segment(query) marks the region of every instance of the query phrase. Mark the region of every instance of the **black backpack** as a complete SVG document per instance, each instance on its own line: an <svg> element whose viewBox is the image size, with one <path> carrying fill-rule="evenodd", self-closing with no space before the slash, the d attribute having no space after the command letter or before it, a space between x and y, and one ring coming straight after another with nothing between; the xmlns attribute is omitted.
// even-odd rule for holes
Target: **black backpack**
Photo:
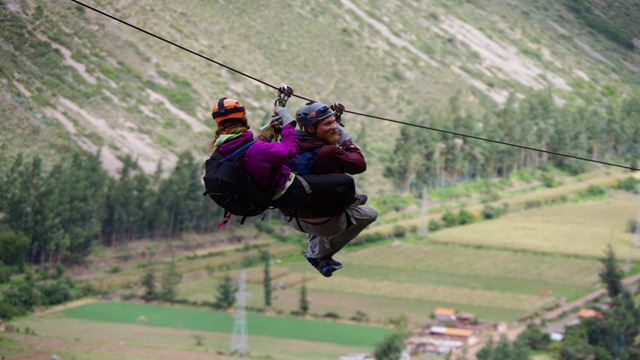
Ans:
<svg viewBox="0 0 640 360"><path fill-rule="evenodd" d="M273 193L259 187L253 183L247 173L241 166L240 162L244 154L255 142L252 141L224 158L217 149L205 163L205 174L203 178L205 187L205 191L202 195L207 195L217 204L225 210L225 220L223 223L227 222L231 214L243 217L242 222L249 216L255 216L261 214L270 207Z"/></svg>

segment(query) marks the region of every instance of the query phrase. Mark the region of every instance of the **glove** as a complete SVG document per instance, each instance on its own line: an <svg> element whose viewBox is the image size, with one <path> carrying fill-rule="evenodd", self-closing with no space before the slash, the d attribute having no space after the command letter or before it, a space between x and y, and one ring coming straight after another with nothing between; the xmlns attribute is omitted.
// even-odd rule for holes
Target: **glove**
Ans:
<svg viewBox="0 0 640 360"><path fill-rule="evenodd" d="M276 115L274 115L271 119L270 121L265 128L272 128L276 130L277 131L281 131L283 126L283 122L280 116Z"/></svg>
<svg viewBox="0 0 640 360"><path fill-rule="evenodd" d="M340 136L339 143L341 145L345 142L351 140L352 138L352 136L342 127L338 127L338 131Z"/></svg>
<svg viewBox="0 0 640 360"><path fill-rule="evenodd" d="M285 126L290 123L295 121L295 120L288 112L286 108L279 106L274 107L274 111L277 115L278 118L281 119L281 126ZM295 122L293 125L295 126Z"/></svg>

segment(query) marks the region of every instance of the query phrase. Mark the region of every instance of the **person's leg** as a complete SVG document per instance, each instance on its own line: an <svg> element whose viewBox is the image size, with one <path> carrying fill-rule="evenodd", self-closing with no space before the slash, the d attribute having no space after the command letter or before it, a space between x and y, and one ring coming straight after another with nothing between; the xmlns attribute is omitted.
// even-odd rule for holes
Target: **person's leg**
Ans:
<svg viewBox="0 0 640 360"><path fill-rule="evenodd" d="M286 219L290 226L299 231L308 234L312 234L317 237L325 237L337 234L347 228L347 221L343 214L339 216L331 217L327 221L320 223L311 223L299 218L293 217Z"/></svg>
<svg viewBox="0 0 640 360"><path fill-rule="evenodd" d="M377 213L375 209L366 205L359 205L350 207L345 210L347 216L349 216L352 225L348 227L343 231L334 235L326 237L326 240L329 244L331 251L330 255L324 252L325 256L332 256L343 248L348 243L352 240L363 230L377 219Z"/></svg>
<svg viewBox="0 0 640 360"><path fill-rule="evenodd" d="M342 264L332 259L331 255L333 252L332 247L328 239L328 236L337 234L345 230L347 226L347 221L344 213L339 216L333 217L321 224L312 224L300 219L292 218L288 220L289 224L294 228L299 231L307 233L308 247L304 256L310 264L320 272L324 277L331 277L333 272L341 268Z"/></svg>
<svg viewBox="0 0 640 360"><path fill-rule="evenodd" d="M304 207L312 208L333 207L338 207L343 208L352 204L355 197L355 183L352 177L348 175L339 173L330 173L332 174L312 175L308 175L300 176L308 183L311 192L306 200Z"/></svg>

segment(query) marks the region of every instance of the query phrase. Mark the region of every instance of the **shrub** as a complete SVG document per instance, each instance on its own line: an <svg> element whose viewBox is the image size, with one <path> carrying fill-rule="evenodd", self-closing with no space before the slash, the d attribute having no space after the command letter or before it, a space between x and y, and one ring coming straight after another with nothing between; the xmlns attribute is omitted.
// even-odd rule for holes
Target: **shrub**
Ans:
<svg viewBox="0 0 640 360"><path fill-rule="evenodd" d="M405 227L401 225L395 225L393 229L393 236L397 238L402 238L406 236L407 231L406 227Z"/></svg>
<svg viewBox="0 0 640 360"><path fill-rule="evenodd" d="M618 181L615 187L617 189L630 192L635 193L637 189L640 184L640 180L638 180L633 177L628 177L626 178Z"/></svg>
<svg viewBox="0 0 640 360"><path fill-rule="evenodd" d="M492 206L491 205L487 205L483 208L482 213L482 215L483 219L487 219L488 220L497 218L501 216L502 215L500 209Z"/></svg>
<svg viewBox="0 0 640 360"><path fill-rule="evenodd" d="M429 231L435 231L440 230L443 226L443 224L439 221L435 219L433 219L429 221L428 226Z"/></svg>
<svg viewBox="0 0 640 360"><path fill-rule="evenodd" d="M544 175L543 173L541 180L544 186L548 188L550 188L554 187L558 185L558 183L553 175L545 173Z"/></svg>
<svg viewBox="0 0 640 360"><path fill-rule="evenodd" d="M358 309L353 317L351 317L351 320L358 322L365 322L369 321L368 315L364 312Z"/></svg>
<svg viewBox="0 0 640 360"><path fill-rule="evenodd" d="M525 203L524 208L527 209L535 208L540 207L543 205L541 201L537 200L530 200Z"/></svg>
<svg viewBox="0 0 640 360"><path fill-rule="evenodd" d="M72 285L67 279L60 279L62 280L51 281L53 282L44 283L39 286L39 291L41 295L41 304L46 306L60 304L72 299L71 291Z"/></svg>
<svg viewBox="0 0 640 360"><path fill-rule="evenodd" d="M633 219L628 221L628 231L631 233L640 233L640 220L637 220Z"/></svg>
<svg viewBox="0 0 640 360"><path fill-rule="evenodd" d="M106 271L107 273L112 274L118 273L122 270L120 266L116 265L111 265Z"/></svg>
<svg viewBox="0 0 640 360"><path fill-rule="evenodd" d="M65 267L61 263L57 263L55 266L55 270L56 278L62 278L64 275L65 271Z"/></svg>
<svg viewBox="0 0 640 360"><path fill-rule="evenodd" d="M351 241L351 245L362 245L366 244L375 243L383 240L386 238L384 234L376 232L372 233L365 234L360 236L352 242Z"/></svg>
<svg viewBox="0 0 640 360"><path fill-rule="evenodd" d="M404 332L399 332L397 333L393 333L387 336L381 343L376 346L375 351L375 358L380 360L391 359L400 359L405 348L405 339L407 338L408 334Z"/></svg>
<svg viewBox="0 0 640 360"><path fill-rule="evenodd" d="M470 224L474 222L474 217L471 213L466 210L462 209L463 210L460 210L457 216L457 221L459 225L463 225Z"/></svg>
<svg viewBox="0 0 640 360"><path fill-rule="evenodd" d="M444 227L452 227L458 225L458 219L456 215L448 211L442 216L442 221L444 225Z"/></svg>
<svg viewBox="0 0 640 360"><path fill-rule="evenodd" d="M504 203L500 208L489 205L487 205L483 208L482 213L482 218L488 220L497 218L507 213L509 208L508 204Z"/></svg>
<svg viewBox="0 0 640 360"><path fill-rule="evenodd" d="M412 195L408 194L404 195L396 194L384 194L371 199L372 206L377 209L378 213L385 213L393 210L395 211L399 211L404 209L408 206L416 202L416 198Z"/></svg>
<svg viewBox="0 0 640 360"><path fill-rule="evenodd" d="M530 349L539 351L546 350L551 340L549 334L543 332L539 327L532 324L527 325L527 329L518 336L518 340L526 344Z"/></svg>
<svg viewBox="0 0 640 360"><path fill-rule="evenodd" d="M340 315L334 312L330 311L323 314L322 317L326 318L335 319L340 319Z"/></svg>
<svg viewBox="0 0 640 360"><path fill-rule="evenodd" d="M598 197L602 196L606 194L606 190L603 188L599 186L595 185L591 185L585 190L584 194L589 197Z"/></svg>

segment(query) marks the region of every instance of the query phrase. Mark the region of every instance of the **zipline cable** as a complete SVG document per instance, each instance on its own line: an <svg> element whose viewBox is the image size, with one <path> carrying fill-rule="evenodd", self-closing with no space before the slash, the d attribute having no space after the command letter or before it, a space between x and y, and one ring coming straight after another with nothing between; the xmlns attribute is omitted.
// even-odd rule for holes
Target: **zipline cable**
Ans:
<svg viewBox="0 0 640 360"><path fill-rule="evenodd" d="M507 146L539 152L579 160L636 171L640 171L640 169L629 166L613 163L567 154L506 142L483 137L456 132L408 122L401 121L393 119L349 110L343 112L359 116L390 122L413 127L439 132L462 137L484 141ZM78 5L91 10L152 37L162 41L187 52L252 80L273 89L278 90L278 87L260 79L199 53L144 29L130 23L112 15L77 0L70 0ZM314 101L314 100L297 94L293 94L294 97L309 101Z"/></svg>

